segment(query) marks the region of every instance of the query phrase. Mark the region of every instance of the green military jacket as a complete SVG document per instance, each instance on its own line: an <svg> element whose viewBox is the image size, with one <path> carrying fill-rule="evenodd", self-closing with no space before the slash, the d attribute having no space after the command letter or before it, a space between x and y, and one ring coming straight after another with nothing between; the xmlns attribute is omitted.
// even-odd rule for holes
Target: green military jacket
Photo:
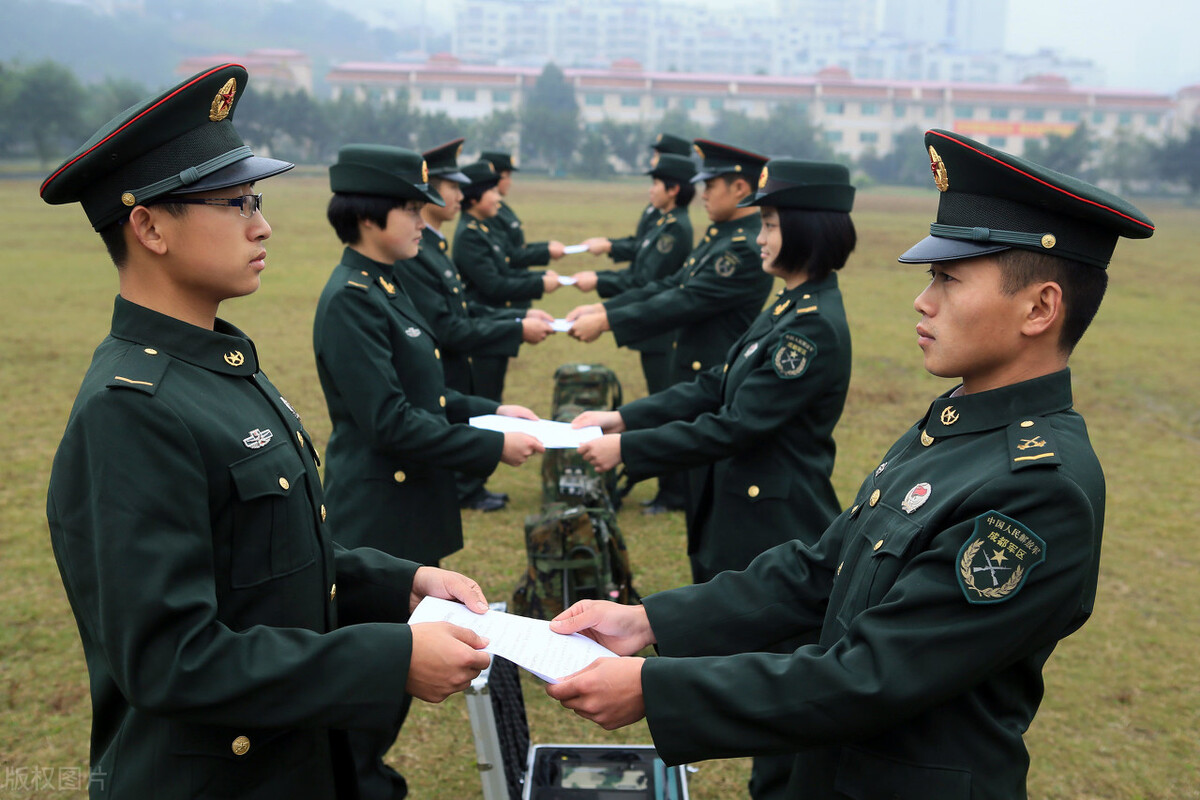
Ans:
<svg viewBox="0 0 1200 800"><path fill-rule="evenodd" d="M659 216L657 220L641 238L637 251L629 267L622 270L597 271L597 291L601 298L610 298L660 279L668 279L680 269L692 250L693 230L685 208ZM644 352L665 353L670 351L675 335L671 332L638 341L629 345L631 349Z"/></svg>
<svg viewBox="0 0 1200 800"><path fill-rule="evenodd" d="M784 292L755 321L729 351L724 365L705 370L694 380L620 407L627 429L621 436L621 456L628 474L635 480L688 467L705 466L687 548L707 578L725 570L743 570L758 554L793 538L812 546L841 510L831 480L836 450L832 432L843 410L851 373L851 340L835 272L820 281L806 283Z"/></svg>
<svg viewBox="0 0 1200 800"><path fill-rule="evenodd" d="M662 213L652 204L648 204L639 217L634 236L610 239L611 247L609 255L612 261L619 263L632 261L637 254L642 239L655 223L662 217Z"/></svg>
<svg viewBox="0 0 1200 800"><path fill-rule="evenodd" d="M542 297L544 286L541 271L530 272L515 266L504 245L506 235L494 220L483 222L463 213L456 227L452 251L453 259L466 286L468 299L493 308L508 308L522 310L528 308L531 300Z"/></svg>
<svg viewBox="0 0 1200 800"><path fill-rule="evenodd" d="M79 391L53 465L46 506L53 549L82 640L93 704L90 789L92 798L148 798L334 796L345 752L344 737L333 729L388 728L401 708L412 644L406 621L415 565L371 550L348 551L332 542L313 444L297 413L260 370L255 346L240 330L218 319L210 332L117 297L110 335L99 345Z"/></svg>
<svg viewBox="0 0 1200 800"><path fill-rule="evenodd" d="M1082 418L1072 410L1069 370L987 392L937 398L924 417L893 446L863 483L850 509L839 516L816 545L785 543L758 557L747 570L645 599L661 654L682 657L649 659L641 672L649 726L660 755L670 764L701 759L796 751L789 796L797 798L916 798L1006 800L1025 797L1028 756L1022 737L1042 700L1042 667L1059 640L1080 627L1091 613L1096 590L1105 502L1105 483ZM753 652L792 633L819 629L819 642L782 655Z"/></svg>
<svg viewBox="0 0 1200 800"><path fill-rule="evenodd" d="M332 423L325 464L326 487L336 539L346 545L372 547L428 565L462 548L461 516L458 508L454 470L480 476L489 475L500 461L504 435L459 424L474 415L494 413L498 403L447 389L442 369L440 347L431 327L411 302L392 265L380 264L346 247L340 264L334 269L318 301L313 333L317 370Z"/></svg>
<svg viewBox="0 0 1200 800"><path fill-rule="evenodd" d="M722 363L728 349L745 331L760 312L774 280L761 269L761 259L755 243L761 224L761 216L753 214L739 219L709 225L700 243L674 275L622 293L604 303L610 327L619 346L630 346L649 337L674 331L676 339L672 367L673 382L688 379L706 368Z"/></svg>
<svg viewBox="0 0 1200 800"><path fill-rule="evenodd" d="M544 241L527 243L521 220L509 205L502 201L498 213L491 226L499 233L503 234L502 241L511 260L512 268L525 269L531 266L542 266L550 263L549 243Z"/></svg>
<svg viewBox="0 0 1200 800"><path fill-rule="evenodd" d="M445 238L427 226L423 231L420 251L415 258L397 262L396 274L416 308L430 325L440 346L446 385L463 393L471 392L471 356L516 356L523 339L523 327L515 312L470 305L457 268L447 253L447 243Z"/></svg>

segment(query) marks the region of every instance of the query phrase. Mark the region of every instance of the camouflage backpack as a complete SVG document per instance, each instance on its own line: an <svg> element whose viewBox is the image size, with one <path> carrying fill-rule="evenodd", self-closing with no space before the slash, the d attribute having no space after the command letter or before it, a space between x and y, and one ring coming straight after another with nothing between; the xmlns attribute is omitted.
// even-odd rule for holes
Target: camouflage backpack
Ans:
<svg viewBox="0 0 1200 800"><path fill-rule="evenodd" d="M548 507L542 514L526 517L525 528L528 568L515 590L509 611L532 618L551 619L579 599L605 599L627 604L641 602L632 584L632 572L626 547L615 522L615 515L610 508L568 507L558 504Z"/></svg>
<svg viewBox="0 0 1200 800"><path fill-rule="evenodd" d="M618 509L623 495L618 489L618 474L615 470L600 475L573 449L556 449L546 451L542 462L543 504L566 503L571 505L602 506L607 503ZM622 388L613 370L601 365L577 364L564 364L555 371L551 415L554 421L569 422L585 410L614 410L622 404Z"/></svg>

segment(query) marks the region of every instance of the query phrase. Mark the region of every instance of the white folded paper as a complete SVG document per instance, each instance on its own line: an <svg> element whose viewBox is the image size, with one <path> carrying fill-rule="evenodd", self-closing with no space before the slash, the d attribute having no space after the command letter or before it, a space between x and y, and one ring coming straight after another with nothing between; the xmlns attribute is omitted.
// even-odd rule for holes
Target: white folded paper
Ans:
<svg viewBox="0 0 1200 800"><path fill-rule="evenodd" d="M556 318L551 323L552 330L556 332L568 332L574 323L563 318Z"/></svg>
<svg viewBox="0 0 1200 800"><path fill-rule="evenodd" d="M445 621L469 629L490 640L484 651L509 660L549 683L553 683L587 666L600 657L617 657L614 653L591 639L580 634L561 635L550 630L549 622L527 618L492 609L482 614L476 614L460 603L432 597L424 597L410 617L409 624Z"/></svg>
<svg viewBox="0 0 1200 800"><path fill-rule="evenodd" d="M603 436L600 426L588 426L576 429L571 427L570 423L545 420L530 420L493 414L473 417L469 418L469 424L474 427L503 433L514 432L526 433L535 437L548 449L573 449L585 442Z"/></svg>
<svg viewBox="0 0 1200 800"><path fill-rule="evenodd" d="M577 282L576 278L572 276L560 275L558 277L558 281L560 285L575 285Z"/></svg>
<svg viewBox="0 0 1200 800"><path fill-rule="evenodd" d="M564 254L576 254L583 253L588 251L588 245L582 243L580 244L564 246Z"/></svg>

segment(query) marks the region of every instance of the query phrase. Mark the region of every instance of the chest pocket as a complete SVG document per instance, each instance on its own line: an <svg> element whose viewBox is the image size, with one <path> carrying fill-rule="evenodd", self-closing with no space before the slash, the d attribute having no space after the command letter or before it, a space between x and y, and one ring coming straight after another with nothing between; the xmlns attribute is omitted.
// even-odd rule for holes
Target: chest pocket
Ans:
<svg viewBox="0 0 1200 800"><path fill-rule="evenodd" d="M847 628L855 616L881 601L884 595L891 589L903 567L912 556L912 544L923 528L910 518L886 506L880 506L854 523L859 529L843 563L841 580L846 582L837 617L839 623Z"/></svg>
<svg viewBox="0 0 1200 800"><path fill-rule="evenodd" d="M313 516L308 497L304 464L288 443L280 443L229 466L235 494L230 537L230 579L232 588L246 588L295 572L315 562L316 554Z"/></svg>

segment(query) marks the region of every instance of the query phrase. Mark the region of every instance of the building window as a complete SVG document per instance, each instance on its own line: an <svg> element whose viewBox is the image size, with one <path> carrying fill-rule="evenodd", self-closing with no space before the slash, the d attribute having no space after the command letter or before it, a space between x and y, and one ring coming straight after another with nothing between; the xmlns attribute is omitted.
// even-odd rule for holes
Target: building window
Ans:
<svg viewBox="0 0 1200 800"><path fill-rule="evenodd" d="M1044 109L1032 109L1026 109L1024 113L1024 119L1027 121L1043 121L1045 116Z"/></svg>
<svg viewBox="0 0 1200 800"><path fill-rule="evenodd" d="M493 102L498 103L511 103L511 91L505 90L493 90L492 95Z"/></svg>
<svg viewBox="0 0 1200 800"><path fill-rule="evenodd" d="M879 114L879 103L867 103L865 102L860 104L860 111L863 116L874 116Z"/></svg>
<svg viewBox="0 0 1200 800"><path fill-rule="evenodd" d="M864 131L859 133L859 142L866 144L873 144L878 142L878 133L871 131Z"/></svg>
<svg viewBox="0 0 1200 800"><path fill-rule="evenodd" d="M724 100L721 98L713 98L709 100L709 105L712 110L716 111L720 110L724 108Z"/></svg>
<svg viewBox="0 0 1200 800"><path fill-rule="evenodd" d="M584 96L585 105L590 106L603 106L603 95L595 93L589 93Z"/></svg>
<svg viewBox="0 0 1200 800"><path fill-rule="evenodd" d="M441 98L441 89L423 88L421 94L422 100L429 101L439 101Z"/></svg>
<svg viewBox="0 0 1200 800"><path fill-rule="evenodd" d="M1104 112L1099 111L1095 111L1092 115L1092 120L1094 124L1100 124L1104 122L1105 117Z"/></svg>
<svg viewBox="0 0 1200 800"><path fill-rule="evenodd" d="M842 131L824 131L824 138L826 142L833 143L841 142L843 138L843 134Z"/></svg>
<svg viewBox="0 0 1200 800"><path fill-rule="evenodd" d="M696 103L695 98L683 98L680 103L680 108L687 110L691 110L695 109Z"/></svg>
<svg viewBox="0 0 1200 800"><path fill-rule="evenodd" d="M991 108L989 114L990 119L995 120L1007 120L1009 115L1009 110L1006 108Z"/></svg>
<svg viewBox="0 0 1200 800"><path fill-rule="evenodd" d="M1121 112L1118 116L1118 125L1129 125L1132 121L1132 113L1128 112Z"/></svg>
<svg viewBox="0 0 1200 800"><path fill-rule="evenodd" d="M1006 145L1006 137L1000 136L990 136L987 141L988 145L997 148L1004 148Z"/></svg>
<svg viewBox="0 0 1200 800"><path fill-rule="evenodd" d="M956 106L954 112L956 118L965 119L973 118L974 110L972 106Z"/></svg>
<svg viewBox="0 0 1200 800"><path fill-rule="evenodd" d="M928 105L924 107L924 114L927 119L932 119L936 118L938 112L938 108L936 106Z"/></svg>
<svg viewBox="0 0 1200 800"><path fill-rule="evenodd" d="M906 116L907 108L904 104L896 103L893 107L893 114L895 118L902 119Z"/></svg>
<svg viewBox="0 0 1200 800"><path fill-rule="evenodd" d="M844 113L844 103L842 102L829 101L825 103L825 111L827 114L840 115Z"/></svg>
<svg viewBox="0 0 1200 800"><path fill-rule="evenodd" d="M640 105L640 98L638 95L628 94L621 95L621 105L625 107L636 107Z"/></svg>
<svg viewBox="0 0 1200 800"><path fill-rule="evenodd" d="M1079 122L1081 118L1081 113L1077 110L1064 110L1060 112L1060 119L1064 122Z"/></svg>
<svg viewBox="0 0 1200 800"><path fill-rule="evenodd" d="M654 107L657 109L668 109L668 97L654 97Z"/></svg>
<svg viewBox="0 0 1200 800"><path fill-rule="evenodd" d="M1160 123L1160 114L1146 114L1145 121L1148 126L1158 126Z"/></svg>
<svg viewBox="0 0 1200 800"><path fill-rule="evenodd" d="M456 94L457 100L463 102L474 102L476 98L476 89L457 89Z"/></svg>

